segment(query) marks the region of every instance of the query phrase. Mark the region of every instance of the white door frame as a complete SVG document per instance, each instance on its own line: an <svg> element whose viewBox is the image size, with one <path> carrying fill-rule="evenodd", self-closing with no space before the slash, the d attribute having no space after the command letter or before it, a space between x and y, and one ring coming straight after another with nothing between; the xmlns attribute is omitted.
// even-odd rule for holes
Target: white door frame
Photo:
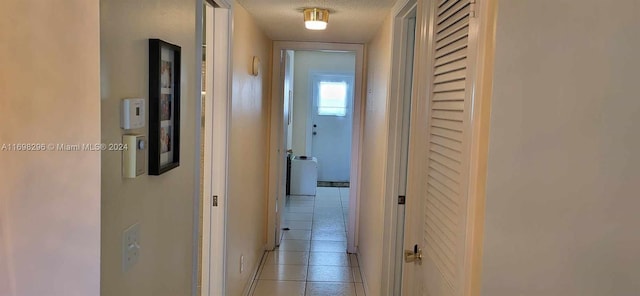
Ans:
<svg viewBox="0 0 640 296"><path fill-rule="evenodd" d="M467 176L467 181L463 188L468 196L466 210L467 220L462 253L464 265L460 270L460 279L457 283L457 295L471 296L480 295L481 281L480 282L483 238L485 192L489 126L492 89L493 65L497 4L497 0L476 0L476 15L480 16L477 31L470 32L469 47L468 79L472 84L469 90L472 103L469 119L464 123L469 132L465 140L469 142L468 155L464 156L463 167ZM434 0L418 0L416 48L414 79L414 98L412 102L411 123L411 140L409 151L410 164L427 158L427 124L429 101L429 93L433 76L431 72L433 60L430 41L431 37L432 16L435 12ZM417 165L410 166L408 174L407 201L407 218L405 222L405 245L410 246L422 240L424 221L410 221L410 216L423 220L423 216L424 169ZM403 265L403 295L420 295L425 292L423 288L424 278L420 265L412 263Z"/></svg>
<svg viewBox="0 0 640 296"><path fill-rule="evenodd" d="M385 187L384 226L383 235L382 288L381 295L395 295L396 287L402 284L396 281L397 270L402 266L402 262L397 262L398 254L403 248L402 242L398 242L397 235L404 226L399 220L399 211L401 207L398 203L398 192L400 185L401 156L403 152L401 148L402 142L403 114L406 94L405 81L416 77L406 77L408 42L407 38L408 22L409 18L417 12L417 0L404 0L397 3L392 10L393 21L392 26L392 65L390 81L390 97L388 115L389 116L388 129L387 165L385 174L388 181ZM414 80L412 88L416 91L416 81ZM416 33L418 25L416 16ZM414 73L418 69L414 66ZM416 46L418 42L416 38L415 42Z"/></svg>
<svg viewBox="0 0 640 296"><path fill-rule="evenodd" d="M202 217L196 225L196 231L201 238L201 250L196 249L195 253L200 254L200 258L196 262L195 278L198 282L194 290L194 295L208 296L225 294L225 262L227 178L228 166L228 136L230 112L231 69L232 7L228 0L200 0L197 4L197 16L200 21L203 15L207 14L207 24L197 23L198 44L196 52L197 65L200 65L202 56L202 37L203 25L207 25L206 70L207 68L205 104L202 110L202 100L198 105L196 130L199 139L202 130L204 130L203 147L202 152L199 140L197 144L197 157L200 161L201 151L204 156L203 184L202 193L198 184L198 204L202 206L197 212L197 217ZM197 180L200 180L200 166L197 166ZM213 206L213 196L217 196L217 206ZM204 115L204 123L201 127L200 114ZM197 266L201 266L201 270L198 274ZM198 71L201 78L201 72L198 66ZM202 7L207 2L206 9ZM202 227L200 233L198 225Z"/></svg>
<svg viewBox="0 0 640 296"><path fill-rule="evenodd" d="M282 125L283 119L283 99L283 86L282 51L287 50L326 50L355 52L356 58L353 125L351 154L349 219L347 230L347 252L352 253L357 253L357 238L360 183L361 150L363 131L364 98L363 93L364 45L356 44L280 41L275 41L273 46L272 71L272 87L270 119L269 159L267 240L266 249L271 250L275 248L276 236L276 206L279 195L284 200L285 190L280 184L285 184L281 180L285 177L283 163L279 160L283 159L287 149L283 145Z"/></svg>
<svg viewBox="0 0 640 296"><path fill-rule="evenodd" d="M429 66L428 45L430 25L431 0L418 0L416 24L416 46L414 68L414 89L411 110L411 122L409 152L409 162L416 161L425 157L427 144L427 138L423 131L428 127L426 120L428 113L428 88L423 85L429 82ZM419 216L423 210L419 199L424 192L420 180L423 175L419 166L409 164L407 179L407 200L405 210L405 243L413 241L422 234L422 225L415 225L415 221L410 221L411 217ZM407 264L403 264L402 292L406 295L417 295L422 294L422 287L414 282L417 277L417 269L415 264Z"/></svg>

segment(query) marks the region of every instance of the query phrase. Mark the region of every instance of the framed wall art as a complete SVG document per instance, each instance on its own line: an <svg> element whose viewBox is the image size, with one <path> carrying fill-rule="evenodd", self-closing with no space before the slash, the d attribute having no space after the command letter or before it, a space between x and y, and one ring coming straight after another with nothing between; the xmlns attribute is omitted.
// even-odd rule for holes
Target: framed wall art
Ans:
<svg viewBox="0 0 640 296"><path fill-rule="evenodd" d="M179 166L180 128L180 84L181 62L181 48L177 46L158 39L149 39L149 162L149 175L159 175Z"/></svg>

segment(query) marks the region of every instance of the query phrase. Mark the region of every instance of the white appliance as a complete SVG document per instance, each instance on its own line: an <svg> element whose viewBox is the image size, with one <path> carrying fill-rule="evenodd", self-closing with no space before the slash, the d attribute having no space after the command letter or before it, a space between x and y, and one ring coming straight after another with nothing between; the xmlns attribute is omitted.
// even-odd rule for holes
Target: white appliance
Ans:
<svg viewBox="0 0 640 296"><path fill-rule="evenodd" d="M316 195L317 179L317 159L314 157L296 156L291 163L291 172L290 195Z"/></svg>

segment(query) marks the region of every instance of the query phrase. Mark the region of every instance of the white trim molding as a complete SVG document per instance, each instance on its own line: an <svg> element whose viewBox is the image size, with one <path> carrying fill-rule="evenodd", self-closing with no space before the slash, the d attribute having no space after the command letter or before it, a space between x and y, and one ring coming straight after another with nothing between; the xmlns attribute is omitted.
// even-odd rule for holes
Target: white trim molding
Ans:
<svg viewBox="0 0 640 296"><path fill-rule="evenodd" d="M417 13L417 0L402 0L393 8L392 23L392 39L391 70L388 107L388 132L387 165L385 169L386 181L384 193L384 230L381 294L386 295L394 295L401 282L396 282L398 266L402 267L402 261L397 262L397 253L402 252L403 244L397 241L398 229L403 229L404 225L399 220L398 192L401 185L400 174L401 167L402 141L403 118L405 99L410 94L406 94L405 83L406 79L414 79L415 74L411 77L406 77L407 55L409 18ZM414 57L414 65L410 65L415 69L415 54ZM415 91L416 80L412 85ZM418 40L413 40L417 46ZM416 22L416 31L418 25Z"/></svg>

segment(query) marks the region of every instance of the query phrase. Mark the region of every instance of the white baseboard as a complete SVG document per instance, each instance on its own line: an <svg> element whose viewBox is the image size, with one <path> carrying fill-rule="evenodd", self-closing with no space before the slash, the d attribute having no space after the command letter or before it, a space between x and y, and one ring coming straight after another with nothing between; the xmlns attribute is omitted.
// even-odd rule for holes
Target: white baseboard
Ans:
<svg viewBox="0 0 640 296"><path fill-rule="evenodd" d="M358 264L360 269L360 273L362 281L362 282L365 292L366 295L371 295L369 290L365 273L363 271L363 267L361 263L361 259L359 258L362 258L358 250L357 254L356 252L358 259ZM359 294L358 296L360 296Z"/></svg>
<svg viewBox="0 0 640 296"><path fill-rule="evenodd" d="M250 296L255 288L254 285L259 274L260 269L262 268L264 264L263 264L266 259L266 257L267 251L264 251L261 258L253 269L253 270L249 279L245 286L245 288L242 294L242 295L246 296Z"/></svg>

